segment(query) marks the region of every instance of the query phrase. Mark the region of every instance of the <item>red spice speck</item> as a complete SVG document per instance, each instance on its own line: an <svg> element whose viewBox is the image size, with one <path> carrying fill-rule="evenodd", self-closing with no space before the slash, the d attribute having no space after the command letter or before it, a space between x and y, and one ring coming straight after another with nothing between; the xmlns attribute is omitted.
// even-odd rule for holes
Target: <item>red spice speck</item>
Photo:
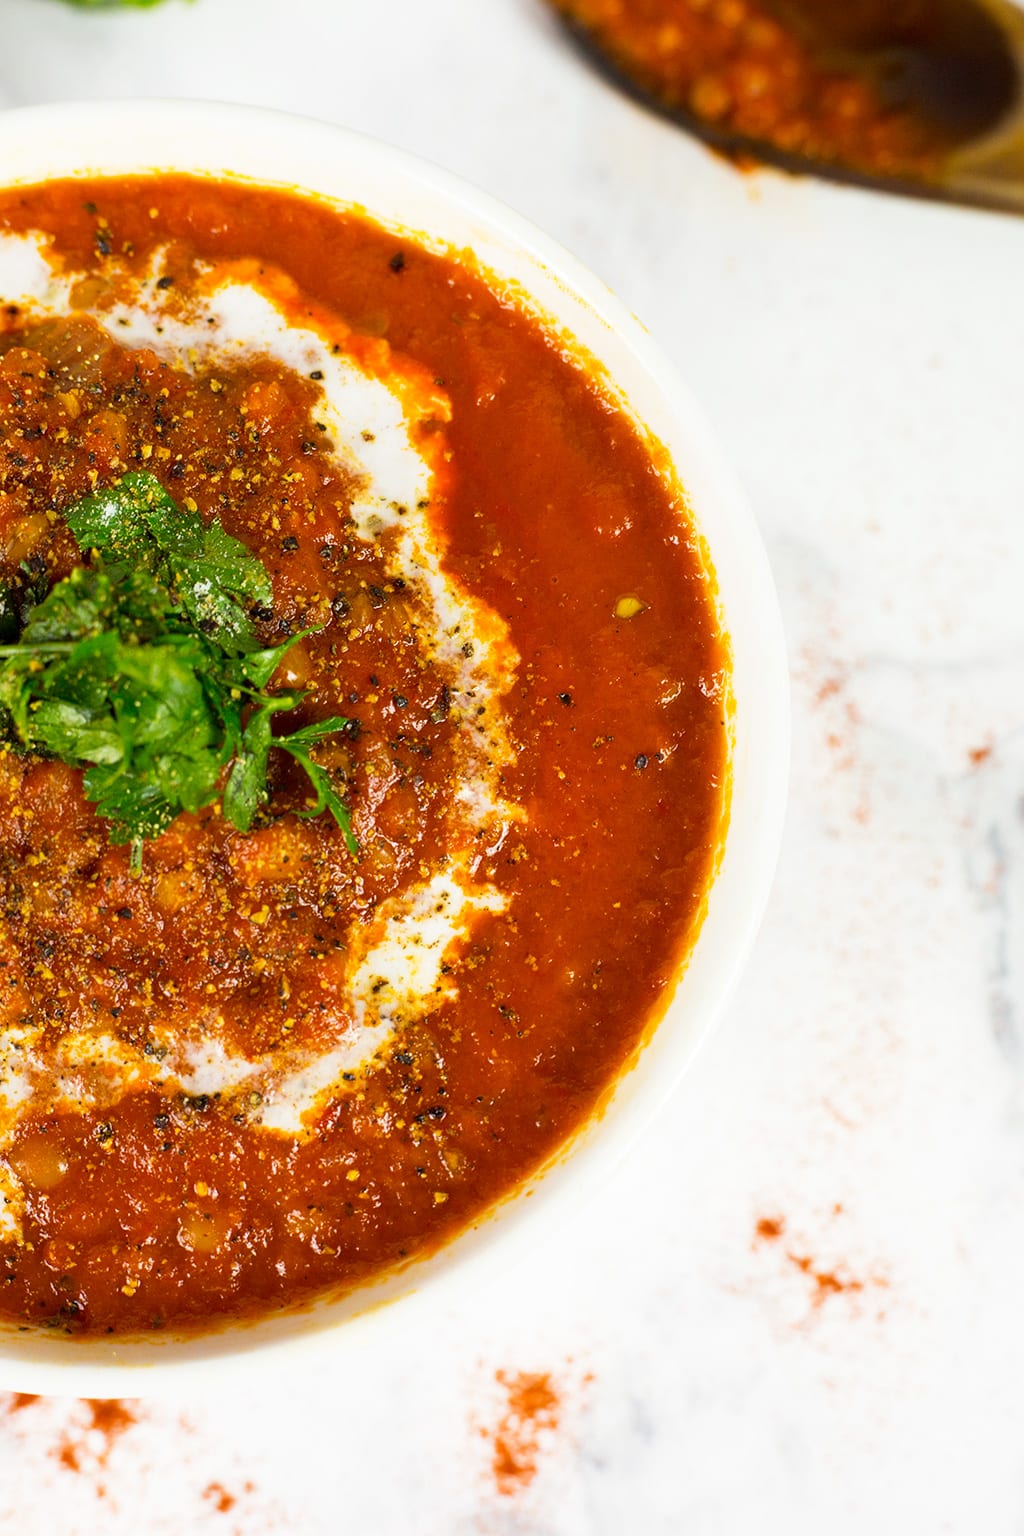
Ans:
<svg viewBox="0 0 1024 1536"><path fill-rule="evenodd" d="M785 1256L788 1263L812 1280L814 1288L811 1295L811 1306L816 1309L821 1307L830 1296L862 1292L865 1288L865 1282L834 1269L826 1269L819 1266L811 1256L786 1249ZM755 1243L778 1241L785 1232L785 1220L780 1216L758 1218L755 1227ZM833 1206L833 1216L842 1215L843 1207L839 1202ZM885 1279L873 1278L872 1283L881 1286L886 1284Z"/></svg>
<svg viewBox="0 0 1024 1536"><path fill-rule="evenodd" d="M203 1498L210 1502L219 1513L229 1513L237 1503L237 1497L231 1493L219 1482L211 1482L203 1492Z"/></svg>
<svg viewBox="0 0 1024 1536"><path fill-rule="evenodd" d="M68 1470L81 1471L85 1463L95 1466L105 1467L114 1444L129 1429L139 1422L138 1414L126 1399L81 1399L89 1417L85 1425L72 1425L55 1448L54 1454ZM98 1445L90 1438L96 1431L101 1438Z"/></svg>
<svg viewBox="0 0 1024 1536"><path fill-rule="evenodd" d="M756 1227L756 1236L758 1240L769 1241L778 1239L786 1228L782 1217L764 1217L758 1220Z"/></svg>
<svg viewBox="0 0 1024 1536"><path fill-rule="evenodd" d="M152 1417L139 1400L55 1399L20 1393L0 1393L0 1434L22 1453L55 1463L54 1487L72 1474L80 1487L91 1491L99 1501L109 1499L121 1507L122 1492L119 1484L122 1473L137 1476L140 1471L150 1472L152 1454L144 1436L136 1436L108 1469L113 1446L131 1429ZM207 1481L211 1467L204 1478L188 1478L196 1504L195 1525L202 1523L199 1501L205 1504L205 1522L214 1514L229 1516L235 1531L243 1499L252 1517L262 1520L259 1530L293 1530L291 1520L276 1505L259 1500L255 1483L248 1479L233 1480L235 1492L222 1480ZM177 1437L173 1458L173 1471L176 1481L184 1468L186 1472L198 1449L194 1441L199 1430L184 1415L164 1427ZM167 1467L158 1463L152 1475L167 1476ZM39 1413L22 1414L38 1403ZM180 1528L190 1531L193 1522L186 1521ZM7 1527L0 1516L0 1526L6 1536Z"/></svg>
<svg viewBox="0 0 1024 1536"><path fill-rule="evenodd" d="M811 1277L815 1283L816 1288L812 1295L812 1305L819 1308L829 1295L857 1292L864 1290L863 1282L852 1278L843 1278L833 1271L819 1270L810 1257L786 1253L787 1260L803 1273Z"/></svg>
<svg viewBox="0 0 1024 1536"><path fill-rule="evenodd" d="M508 1372L498 1370L495 1377L506 1393L506 1407L494 1430L482 1432L494 1443L491 1467L497 1492L509 1498L524 1490L533 1482L538 1470L543 1437L558 1429L562 1404L561 1395L550 1373Z"/></svg>
<svg viewBox="0 0 1024 1536"><path fill-rule="evenodd" d="M989 744L968 750L968 756L973 767L979 767L990 758L993 752L993 746L990 742Z"/></svg>

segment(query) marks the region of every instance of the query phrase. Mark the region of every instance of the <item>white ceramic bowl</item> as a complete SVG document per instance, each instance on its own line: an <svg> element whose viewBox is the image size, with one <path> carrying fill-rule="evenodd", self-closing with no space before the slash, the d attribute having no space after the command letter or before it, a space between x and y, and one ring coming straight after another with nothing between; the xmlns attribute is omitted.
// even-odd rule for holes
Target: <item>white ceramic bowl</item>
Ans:
<svg viewBox="0 0 1024 1536"><path fill-rule="evenodd" d="M437 1255L339 1301L201 1338L124 1344L0 1329L0 1388L87 1395L137 1395L228 1380L273 1356L291 1361L323 1346L325 1329L348 1337L393 1324L398 1299L403 1313L446 1300L543 1235L543 1228L600 1185L640 1128L668 1098L718 1017L752 944L771 885L783 820L789 743L788 679L782 629L772 580L757 528L697 406L645 330L589 271L542 233L481 192L398 150L338 128L273 112L217 104L121 101L33 108L0 115L0 164L5 185L65 176L175 170L308 190L339 204L359 206L381 223L431 244L472 249L487 270L520 286L539 311L606 368L626 408L670 450L715 568L723 617L733 647L735 712L731 815L725 850L696 947L657 1029L595 1119L545 1171Z"/></svg>

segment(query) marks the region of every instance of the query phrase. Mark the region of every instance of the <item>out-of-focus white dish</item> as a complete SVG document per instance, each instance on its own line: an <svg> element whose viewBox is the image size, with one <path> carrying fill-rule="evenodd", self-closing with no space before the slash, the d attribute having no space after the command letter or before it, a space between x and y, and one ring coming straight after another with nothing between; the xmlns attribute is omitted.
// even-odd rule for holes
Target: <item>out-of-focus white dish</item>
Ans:
<svg viewBox="0 0 1024 1536"><path fill-rule="evenodd" d="M0 1328L0 1388L100 1396L187 1390L213 1378L223 1384L252 1367L295 1361L326 1344L394 1325L398 1314L451 1301L461 1287L480 1286L490 1268L509 1264L529 1245L542 1263L540 1239L570 1204L595 1193L642 1125L663 1105L712 1028L746 960L770 889L784 814L789 737L788 681L782 629L772 580L757 528L697 406L645 330L598 280L556 243L487 195L396 149L338 128L262 110L204 103L119 102L33 108L0 116L0 159L5 186L68 176L177 171L302 190L366 212L380 223L437 248L471 249L485 269L526 296L531 307L605 371L621 404L669 450L714 567L722 616L733 650L734 737L730 818L726 844L700 936L656 1030L595 1117L544 1171L439 1253L346 1297L258 1323L184 1340L165 1335L148 1342L71 1339L55 1334Z"/></svg>

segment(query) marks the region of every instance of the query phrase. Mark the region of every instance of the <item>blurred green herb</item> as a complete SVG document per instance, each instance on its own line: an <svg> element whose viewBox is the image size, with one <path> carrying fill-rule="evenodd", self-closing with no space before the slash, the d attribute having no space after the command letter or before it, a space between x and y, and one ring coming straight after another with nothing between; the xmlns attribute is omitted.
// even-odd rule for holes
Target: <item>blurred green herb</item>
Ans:
<svg viewBox="0 0 1024 1536"><path fill-rule="evenodd" d="M65 0L65 3L81 8L109 9L130 7L137 8L151 8L162 3L162 0Z"/></svg>
<svg viewBox="0 0 1024 1536"><path fill-rule="evenodd" d="M247 610L271 603L271 582L261 562L216 522L206 527L198 514L181 510L152 475L131 472L115 486L79 501L65 514L72 533L92 563L78 567L31 609L17 643L0 647L0 704L8 740L19 749L42 752L85 770L84 791L110 825L112 842L132 844L132 868L140 869L144 841L159 836L181 811L197 811L221 797L224 816L244 833L268 797L267 770L272 747L289 753L305 770L316 797L308 815L331 812L351 853L358 852L347 807L310 751L323 737L347 730L349 720L336 716L284 735L271 735L272 715L295 708L306 695L301 691L265 692L281 659L309 630L268 649L260 646Z"/></svg>

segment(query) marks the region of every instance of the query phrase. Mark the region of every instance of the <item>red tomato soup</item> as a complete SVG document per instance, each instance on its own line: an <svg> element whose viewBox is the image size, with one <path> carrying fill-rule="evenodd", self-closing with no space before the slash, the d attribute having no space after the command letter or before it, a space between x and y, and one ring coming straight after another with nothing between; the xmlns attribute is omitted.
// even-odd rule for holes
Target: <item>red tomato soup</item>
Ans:
<svg viewBox="0 0 1024 1536"><path fill-rule="evenodd" d="M72 648L49 638L19 674L38 692L19 730L6 692L0 774L0 1321L85 1335L211 1328L343 1292L436 1249L511 1191L577 1131L636 1053L697 933L724 834L728 800L729 660L706 558L669 465L564 343L463 256L437 252L299 194L170 176L41 184L0 194L0 679L23 659L48 593L85 590L103 553L74 534L76 507L143 477L172 498L171 522L224 530L261 562L268 592L246 608L252 647L289 646L266 685L275 736L316 726L303 759L264 742L265 775L245 829L228 816L230 752L205 803L187 798L131 847L98 796L83 733L98 709L91 660L72 679L86 703L60 703L68 746L26 744L48 675ZM162 769L139 757L134 773L106 768L132 804L151 803ZM145 724L105 662L115 728L135 751ZM214 751L182 706L175 764ZM121 629L119 656L139 657L141 631ZM176 625L188 576L180 569L169 586ZM93 616L87 655L111 654ZM350 836L317 788L351 815ZM178 708L170 682L151 709ZM243 726L257 705L232 694ZM205 708L202 669L187 685ZM200 649L217 624L199 623Z"/></svg>

